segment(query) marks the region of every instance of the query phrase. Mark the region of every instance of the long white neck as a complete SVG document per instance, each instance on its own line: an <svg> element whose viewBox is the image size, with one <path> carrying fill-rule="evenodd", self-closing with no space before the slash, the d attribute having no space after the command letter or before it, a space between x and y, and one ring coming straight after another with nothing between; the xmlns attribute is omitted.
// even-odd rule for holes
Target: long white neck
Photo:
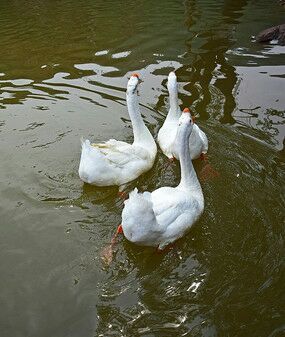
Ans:
<svg viewBox="0 0 285 337"><path fill-rule="evenodd" d="M138 98L136 90L133 91L127 91L126 97L128 110L132 124L134 137L134 143L132 144L144 146L143 145L151 147L148 150L152 151L154 147L156 150L156 145L154 140L150 132L144 123L143 119L141 115L139 105Z"/></svg>
<svg viewBox="0 0 285 337"><path fill-rule="evenodd" d="M167 119L173 120L178 120L181 115L181 111L178 102L178 91L177 82L175 85L168 89L169 93L169 98L170 108L167 117Z"/></svg>
<svg viewBox="0 0 285 337"><path fill-rule="evenodd" d="M201 186L198 179L194 168L191 159L189 147L189 135L185 134L184 130L178 135L177 139L178 143L178 149L180 162L181 172L181 179L179 185L177 186L184 189L193 190L201 190Z"/></svg>

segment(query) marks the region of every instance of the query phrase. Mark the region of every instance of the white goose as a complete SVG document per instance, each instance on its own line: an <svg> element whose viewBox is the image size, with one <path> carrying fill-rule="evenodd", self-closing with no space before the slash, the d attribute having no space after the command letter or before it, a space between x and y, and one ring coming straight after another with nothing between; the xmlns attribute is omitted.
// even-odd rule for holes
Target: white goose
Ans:
<svg viewBox="0 0 285 337"><path fill-rule="evenodd" d="M157 151L156 144L149 130L145 125L139 110L138 95L137 89L139 82L138 74L133 74L128 82L126 96L128 110L133 128L134 140L132 144L112 139L103 143L91 144L89 140L82 141L82 150L79 168L79 173L80 179L87 183L99 186L107 186L116 185L120 186L135 179L143 173L149 170L153 165Z"/></svg>
<svg viewBox="0 0 285 337"><path fill-rule="evenodd" d="M174 140L176 135L178 124L179 117L181 116L181 111L179 107L178 100L178 89L177 80L176 76L174 72L170 72L167 85L169 93L170 108L167 116L162 127L161 127L159 131L157 140L163 153L170 159L174 158L179 159L177 152L175 148ZM190 136L189 143L191 159L196 159L206 154L208 150L208 140L206 134L194 123L192 132Z"/></svg>
<svg viewBox="0 0 285 337"><path fill-rule="evenodd" d="M158 249L162 249L185 234L200 216L204 208L204 200L203 193L191 160L189 148L189 137L193 129L193 123L188 109L185 109L180 118L176 137L177 147L179 154L181 169L181 181L177 187L163 187L151 192L138 193L137 189L133 190L129 195L129 199L125 201L125 205L122 214L122 223L118 229L118 233L122 230L126 238L132 242L141 245L158 247Z"/></svg>

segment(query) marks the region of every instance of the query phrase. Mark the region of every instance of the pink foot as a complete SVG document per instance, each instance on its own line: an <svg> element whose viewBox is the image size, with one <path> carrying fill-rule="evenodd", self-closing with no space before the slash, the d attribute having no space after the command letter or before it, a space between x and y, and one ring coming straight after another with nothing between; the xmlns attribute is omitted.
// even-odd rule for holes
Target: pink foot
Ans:
<svg viewBox="0 0 285 337"><path fill-rule="evenodd" d="M109 245L102 250L101 255L101 259L103 260L104 264L108 265L108 267L111 263L113 259L113 245L111 244Z"/></svg>
<svg viewBox="0 0 285 337"><path fill-rule="evenodd" d="M208 155L204 153L201 153L200 158L204 163L204 166L201 171L199 175L200 180L204 182L210 179L213 179L219 176L220 175L218 171L217 171L209 164L208 159Z"/></svg>
<svg viewBox="0 0 285 337"><path fill-rule="evenodd" d="M123 234L123 229L121 224L120 224L117 229L116 234L118 235L119 234Z"/></svg>
<svg viewBox="0 0 285 337"><path fill-rule="evenodd" d="M208 155L204 153L201 153L200 158L202 161L208 161Z"/></svg>
<svg viewBox="0 0 285 337"><path fill-rule="evenodd" d="M206 163L206 164L202 169L199 176L200 176L200 180L204 182L208 180L213 179L219 177L219 172L212 168L212 166L208 163Z"/></svg>
<svg viewBox="0 0 285 337"><path fill-rule="evenodd" d="M106 247L102 250L101 257L104 263L109 266L111 263L113 259L113 250L114 246L116 243L116 241L118 234L122 234L123 232L122 225L119 225L117 229L115 234L114 235L111 240L111 243Z"/></svg>
<svg viewBox="0 0 285 337"><path fill-rule="evenodd" d="M156 250L158 254L166 253L170 251L175 248L175 243L172 243L168 244L165 248L161 249L158 247L157 246Z"/></svg>
<svg viewBox="0 0 285 337"><path fill-rule="evenodd" d="M120 191L119 190L118 195L122 200L126 200L128 196L126 195L128 194L122 191Z"/></svg>

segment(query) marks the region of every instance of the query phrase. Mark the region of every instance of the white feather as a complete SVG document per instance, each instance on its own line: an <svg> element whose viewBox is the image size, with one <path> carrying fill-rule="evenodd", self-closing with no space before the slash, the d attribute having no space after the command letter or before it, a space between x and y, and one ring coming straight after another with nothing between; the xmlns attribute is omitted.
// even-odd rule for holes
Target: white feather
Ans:
<svg viewBox="0 0 285 337"><path fill-rule="evenodd" d="M155 142L151 134L145 125L140 114L137 94L138 78L133 75L128 82L127 93L127 104L133 127L134 133L134 142L131 144L113 139L101 143L91 144L89 140L81 140L82 148L79 170L79 175L82 180L87 183L99 186L106 186L117 185L119 186L135 179L143 173L149 170L153 165L157 150Z"/></svg>
<svg viewBox="0 0 285 337"><path fill-rule="evenodd" d="M162 250L165 246L183 236L192 226L202 214L204 207L204 200L203 193L192 164L188 145L190 133L192 129L190 118L190 114L183 114L180 118L181 124L178 129L176 140L178 144L178 150L180 158L181 168L181 179L180 184L176 187L163 187L151 192L138 193L137 189L131 192L128 200L126 202L122 214L122 226L124 234L128 240L140 245L153 246L157 246Z"/></svg>
<svg viewBox="0 0 285 337"><path fill-rule="evenodd" d="M170 108L167 116L162 127L159 130L157 139L160 147L164 154L169 158L174 158L179 159L174 141L176 136L178 126L178 122L181 115L181 111L179 107L178 100L178 92L177 79L175 73L171 72L168 77L168 87L170 102ZM206 134L201 130L197 124L194 124L192 133L189 139L189 143L191 159L195 159L199 158L202 153L206 154L208 150L208 140Z"/></svg>

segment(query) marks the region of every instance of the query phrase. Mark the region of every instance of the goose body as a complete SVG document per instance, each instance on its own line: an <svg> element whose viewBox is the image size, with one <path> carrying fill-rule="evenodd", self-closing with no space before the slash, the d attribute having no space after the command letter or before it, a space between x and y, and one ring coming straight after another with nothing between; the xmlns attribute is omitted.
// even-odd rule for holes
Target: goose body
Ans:
<svg viewBox="0 0 285 337"><path fill-rule="evenodd" d="M179 159L178 154L175 148L175 142L174 142L176 135L178 126L178 122L181 115L181 111L178 102L178 91L177 80L176 76L174 72L170 72L167 83L169 94L170 108L167 116L163 125L159 130L157 139L160 147L164 154L169 158L173 158ZM206 154L208 150L208 140L206 134L200 129L198 125L194 123L192 132L189 139L189 143L191 159L195 159L199 158L202 154Z"/></svg>
<svg viewBox="0 0 285 337"><path fill-rule="evenodd" d="M204 199L202 190L192 163L189 148L189 137L192 130L193 133L193 125L189 110L180 116L177 132L175 139L180 160L181 168L181 181L177 187L163 187L151 192L139 193L137 189L133 190L130 194L128 200L126 200L122 214L122 229L125 236L128 240L139 245L152 246L162 249L166 246L184 235L198 219L202 213L204 208Z"/></svg>
<svg viewBox="0 0 285 337"><path fill-rule="evenodd" d="M128 82L126 95L128 111L132 122L134 137L134 142L131 144L113 139L102 143L91 144L89 140L82 140L82 149L79 170L80 179L87 183L100 186L122 185L135 179L143 173L149 170L153 165L157 150L155 142L151 134L145 125L140 113L139 108L137 88L139 82L138 75L134 74Z"/></svg>

